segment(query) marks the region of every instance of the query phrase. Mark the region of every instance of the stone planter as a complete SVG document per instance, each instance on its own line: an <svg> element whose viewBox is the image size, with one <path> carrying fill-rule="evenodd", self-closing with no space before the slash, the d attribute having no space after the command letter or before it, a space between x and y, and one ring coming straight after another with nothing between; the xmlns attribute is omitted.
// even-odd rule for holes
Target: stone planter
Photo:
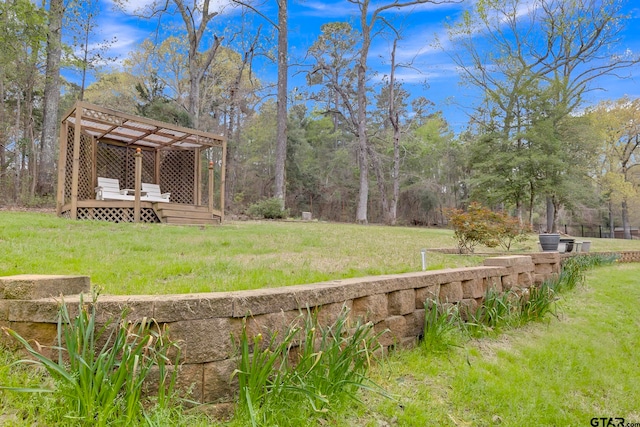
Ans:
<svg viewBox="0 0 640 427"><path fill-rule="evenodd" d="M561 238L560 240L559 238L559 243L565 243L566 245L566 253L568 253L572 252L574 247L575 239L571 238Z"/></svg>
<svg viewBox="0 0 640 427"><path fill-rule="evenodd" d="M544 234L539 234L539 241L543 252L558 251L558 246L560 239L560 235L557 233L546 233Z"/></svg>

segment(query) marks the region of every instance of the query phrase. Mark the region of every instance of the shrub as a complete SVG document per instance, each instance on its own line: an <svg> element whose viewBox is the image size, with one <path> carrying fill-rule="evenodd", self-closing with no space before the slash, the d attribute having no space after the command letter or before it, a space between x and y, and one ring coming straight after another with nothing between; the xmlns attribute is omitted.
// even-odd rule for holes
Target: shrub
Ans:
<svg viewBox="0 0 640 427"><path fill-rule="evenodd" d="M502 213L494 212L478 203L472 202L465 212L459 209L451 209L447 211L450 223L454 230L454 236L457 240L460 252L467 251L473 253L476 246L481 245L491 248L499 246L509 251L513 243L526 239L527 228L520 224L519 220Z"/></svg>
<svg viewBox="0 0 640 427"><path fill-rule="evenodd" d="M248 215L254 218L279 219L287 218L289 215L289 210L282 207L282 200L278 198L269 198L258 202L250 206L247 212Z"/></svg>
<svg viewBox="0 0 640 427"><path fill-rule="evenodd" d="M519 219L503 213L494 213L495 217L495 223L496 236L499 245L506 251L510 251L512 244L524 241L527 237L527 234L531 231L529 225L521 224Z"/></svg>

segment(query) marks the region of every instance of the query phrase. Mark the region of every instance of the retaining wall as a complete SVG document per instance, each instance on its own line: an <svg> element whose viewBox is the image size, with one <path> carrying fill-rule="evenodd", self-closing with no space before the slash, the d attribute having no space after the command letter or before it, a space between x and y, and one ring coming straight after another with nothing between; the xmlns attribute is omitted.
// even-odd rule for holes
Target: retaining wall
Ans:
<svg viewBox="0 0 640 427"><path fill-rule="evenodd" d="M557 276L560 271L561 254L554 252L518 256L505 256L485 259L484 266L338 280L312 284L236 292L141 296L100 296L97 305L98 320L102 323L111 318L118 318L123 309L128 308L128 320L152 318L162 326L166 326L172 339L179 341L182 351L179 378L179 388L190 391L192 400L204 403L232 402L237 388L230 377L237 364L231 336L239 336L243 320L246 316L249 335L262 333L267 335L276 330L282 330L299 315L301 309L318 308L319 323L326 325L333 323L344 307L348 307L352 319L360 318L374 323L376 331L386 331L381 338L383 348L412 346L422 333L424 322L424 303L428 298L475 309L489 288L504 291L514 288L524 289ZM26 338L44 345L55 344L58 305L62 294L70 310L77 310L80 294L90 290L89 278L85 276L56 276L23 275L0 277L0 326L9 326ZM640 260L640 252L626 258ZM4 345L16 345L5 336Z"/></svg>

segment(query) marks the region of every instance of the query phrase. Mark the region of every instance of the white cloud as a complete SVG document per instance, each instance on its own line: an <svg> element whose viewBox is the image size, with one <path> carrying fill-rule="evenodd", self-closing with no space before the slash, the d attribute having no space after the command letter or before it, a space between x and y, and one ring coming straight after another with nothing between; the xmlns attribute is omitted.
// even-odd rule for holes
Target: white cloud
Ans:
<svg viewBox="0 0 640 427"><path fill-rule="evenodd" d="M161 9L168 5L169 10L173 10L175 7L172 1L167 2L163 0L106 0L114 9L122 10L129 15L148 15L151 11ZM233 12L238 6L230 0L209 0L209 12L218 12L222 14L229 12ZM198 3L201 11L203 2L200 0ZM190 4L192 0L186 0L186 4Z"/></svg>
<svg viewBox="0 0 640 427"><path fill-rule="evenodd" d="M332 18L345 18L359 16L360 12L356 4L343 1L334 2L328 1L305 1L299 5L303 10L302 14L309 16ZM433 11L437 9L441 10L444 8L459 7L457 3L433 3L428 2L405 7L397 7L388 9L386 12L390 14L397 14L408 15L413 13ZM369 5L369 13L372 13L378 8L391 3L392 2L388 0L373 2Z"/></svg>

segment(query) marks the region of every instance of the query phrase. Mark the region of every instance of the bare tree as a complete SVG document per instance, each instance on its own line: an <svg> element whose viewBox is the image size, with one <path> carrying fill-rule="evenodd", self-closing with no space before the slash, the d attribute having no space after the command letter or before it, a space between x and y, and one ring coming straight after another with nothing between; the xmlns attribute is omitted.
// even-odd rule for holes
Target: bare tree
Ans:
<svg viewBox="0 0 640 427"><path fill-rule="evenodd" d="M368 222L367 208L369 189L369 179L368 175L369 165L368 157L369 145L367 130L367 84L367 61L372 40L374 36L374 28L384 12L426 3L434 4L451 3L455 1L443 0L432 0L394 1L377 6L374 10L370 12L371 0L347 0L351 3L356 5L360 12L360 24L362 40L358 54L357 77L358 156L359 162L359 191L356 218L357 223L364 224Z"/></svg>
<svg viewBox="0 0 640 427"><path fill-rule="evenodd" d="M285 166L287 154L287 130L288 112L287 107L288 85L288 0L277 0L278 8L278 19L277 23L270 19L264 14L260 12L256 6L251 1L235 0L231 0L235 3L252 10L262 17L274 27L278 32L277 73L277 124L276 147L275 166L274 189L274 197L281 201L281 207L285 209L286 189L286 185Z"/></svg>
<svg viewBox="0 0 640 427"><path fill-rule="evenodd" d="M209 35L207 30L212 20L221 12L211 9L217 2L209 0L155 0L141 12L135 12L146 18L150 18L154 16L161 16L170 11L171 5L175 5L183 21L187 33L188 45L188 53L187 57L188 67L189 93L187 103L187 110L193 119L194 124L197 129L200 125L199 120L201 107L200 92L202 80L214 60L223 38L214 33L210 45L201 52L205 36ZM122 8L129 0L118 0L117 4Z"/></svg>
<svg viewBox="0 0 640 427"><path fill-rule="evenodd" d="M393 46L391 54L391 67L389 81L389 89L390 93L388 114L389 120L393 129L393 158L392 185L393 189L391 203L389 207L388 221L391 225L395 225L397 218L397 206L399 197L400 181L400 140L401 136L400 121L400 117L395 98L395 89L396 51L398 38L396 37L393 42Z"/></svg>
<svg viewBox="0 0 640 427"><path fill-rule="evenodd" d="M277 116L277 131L275 177L274 190L274 196L281 200L281 205L284 210L285 204L286 187L285 170L285 166L287 150L287 124L288 116L287 112L288 70L288 9L287 4L288 0L278 0L278 67Z"/></svg>
<svg viewBox="0 0 640 427"><path fill-rule="evenodd" d="M39 185L43 187L42 191L53 194L54 156L57 139L58 116L60 93L60 74L62 23L64 8L63 0L51 0L49 5L46 56L45 85L44 89L41 143L41 159L40 172L38 176Z"/></svg>

